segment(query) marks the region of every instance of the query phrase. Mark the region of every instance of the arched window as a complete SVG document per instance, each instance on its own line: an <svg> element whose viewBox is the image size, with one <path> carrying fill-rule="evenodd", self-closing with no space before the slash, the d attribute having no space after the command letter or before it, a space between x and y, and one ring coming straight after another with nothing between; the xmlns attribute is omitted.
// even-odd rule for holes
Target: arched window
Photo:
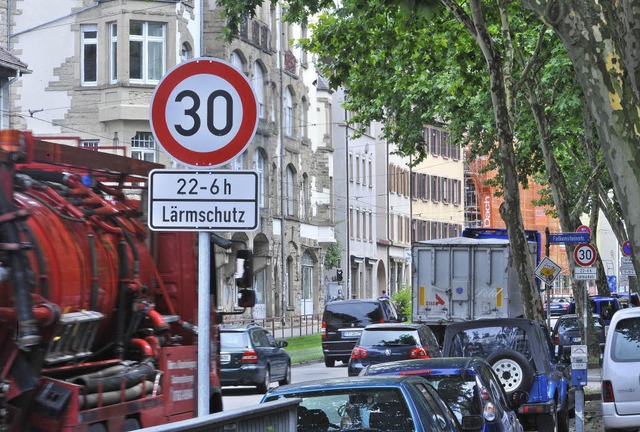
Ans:
<svg viewBox="0 0 640 432"><path fill-rule="evenodd" d="M244 61L241 56L237 51L233 51L230 56L230 62L231 64L239 69L244 72L245 68L244 67Z"/></svg>
<svg viewBox="0 0 640 432"><path fill-rule="evenodd" d="M296 174L292 166L290 164L287 168L286 175L287 180L286 195L287 204L286 209L286 216L294 216L295 214L294 202L295 194L295 180Z"/></svg>
<svg viewBox="0 0 640 432"><path fill-rule="evenodd" d="M293 94L289 88L287 88L285 93L284 116L284 134L289 137L293 137L294 119L294 115Z"/></svg>
<svg viewBox="0 0 640 432"><path fill-rule="evenodd" d="M266 111L264 91L264 73L262 68L258 62L254 62L253 67L253 78L252 82L258 105L258 114L260 119L265 118Z"/></svg>
<svg viewBox="0 0 640 432"><path fill-rule="evenodd" d="M307 130L308 114L308 104L307 100L303 97L300 115L300 137L303 139L307 138L308 134Z"/></svg>
<svg viewBox="0 0 640 432"><path fill-rule="evenodd" d="M254 169L258 176L258 203L260 208L263 208L265 205L265 178L264 174L265 164L266 157L261 149L257 149L254 155Z"/></svg>
<svg viewBox="0 0 640 432"><path fill-rule="evenodd" d="M302 314L313 313L314 274L314 262L311 254L307 251L305 251L301 258L301 268L302 298L303 307Z"/></svg>
<svg viewBox="0 0 640 432"><path fill-rule="evenodd" d="M181 59L183 62L192 58L193 58L193 51L191 46L188 42L184 42L182 45L181 50Z"/></svg>
<svg viewBox="0 0 640 432"><path fill-rule="evenodd" d="M244 151L243 153L237 156L231 163L231 169L234 170L243 170L244 168L244 153L245 155Z"/></svg>

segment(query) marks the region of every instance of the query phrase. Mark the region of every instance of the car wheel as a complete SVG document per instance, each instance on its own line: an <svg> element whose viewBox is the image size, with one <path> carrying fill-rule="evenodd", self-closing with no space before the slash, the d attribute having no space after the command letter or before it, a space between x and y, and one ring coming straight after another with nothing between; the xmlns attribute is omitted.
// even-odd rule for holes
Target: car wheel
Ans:
<svg viewBox="0 0 640 432"><path fill-rule="evenodd" d="M513 350L500 350L487 357L487 361L498 376L507 394L510 395L516 390L525 391L529 391L531 385L533 380L534 371L532 366L523 354Z"/></svg>
<svg viewBox="0 0 640 432"><path fill-rule="evenodd" d="M333 359L325 358L324 361L326 367L330 367L331 368L335 366L335 360Z"/></svg>
<svg viewBox="0 0 640 432"><path fill-rule="evenodd" d="M540 431L559 432L558 427L558 421L555 400L554 400L551 406L551 412L547 414L538 414L536 417L536 422L537 430Z"/></svg>
<svg viewBox="0 0 640 432"><path fill-rule="evenodd" d="M263 382L257 385L257 389L259 393L266 393L268 390L271 382L270 371L269 367L267 366L265 370L265 374L264 377Z"/></svg>
<svg viewBox="0 0 640 432"><path fill-rule="evenodd" d="M284 378L283 379L279 381L279 385L286 385L291 383L291 365L288 363L287 363L285 371Z"/></svg>

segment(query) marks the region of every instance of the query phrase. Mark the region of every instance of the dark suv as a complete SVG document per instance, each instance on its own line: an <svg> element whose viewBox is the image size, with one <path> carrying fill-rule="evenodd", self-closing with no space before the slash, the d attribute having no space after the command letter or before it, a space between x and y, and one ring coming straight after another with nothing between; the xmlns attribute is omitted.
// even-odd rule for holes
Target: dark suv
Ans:
<svg viewBox="0 0 640 432"><path fill-rule="evenodd" d="M255 385L260 393L266 393L272 381L278 381L280 385L290 384L291 378L291 362L289 354L283 348L289 344L285 341L276 341L270 332L257 324L250 323L246 325L220 325L220 364L221 382L222 386L237 385Z"/></svg>
<svg viewBox="0 0 640 432"><path fill-rule="evenodd" d="M535 321L523 318L495 318L448 324L446 329L443 346L443 354L447 357L483 357L493 368L509 396L516 391L525 391L529 393L528 401L518 408L518 416L525 427L534 427L541 431L569 432L569 417L575 410L575 388L570 385L570 371L569 364L556 355L546 327Z"/></svg>
<svg viewBox="0 0 640 432"><path fill-rule="evenodd" d="M347 363L364 327L372 323L402 322L401 318L392 302L386 298L376 299L358 299L333 301L326 304L323 315L321 332L322 336L322 347L326 367L333 367L336 360Z"/></svg>

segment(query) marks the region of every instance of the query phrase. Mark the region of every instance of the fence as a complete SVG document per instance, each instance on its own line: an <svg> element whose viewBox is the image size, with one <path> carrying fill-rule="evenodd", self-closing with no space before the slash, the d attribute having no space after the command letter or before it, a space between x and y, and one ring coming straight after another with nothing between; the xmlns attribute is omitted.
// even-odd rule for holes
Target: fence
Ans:
<svg viewBox="0 0 640 432"><path fill-rule="evenodd" d="M308 314L306 315L299 315L282 318L271 317L259 319L229 319L230 317L225 318L225 324L239 324L256 323L269 330L276 339L281 339L299 336L317 334L321 332L322 314Z"/></svg>

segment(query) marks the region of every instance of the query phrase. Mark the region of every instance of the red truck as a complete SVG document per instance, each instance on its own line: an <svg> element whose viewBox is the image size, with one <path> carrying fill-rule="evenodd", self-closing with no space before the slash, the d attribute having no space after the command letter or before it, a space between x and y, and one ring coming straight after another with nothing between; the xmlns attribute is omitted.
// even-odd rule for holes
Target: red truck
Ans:
<svg viewBox="0 0 640 432"><path fill-rule="evenodd" d="M63 431L117 431L132 430L197 417L197 339L198 282L197 235L193 232L150 232L145 224L147 176L150 170L163 166L139 160L34 139L29 133L5 130L0 131L0 431ZM209 412L222 411L222 400L219 382L219 347L215 313L211 315L211 359Z"/></svg>

